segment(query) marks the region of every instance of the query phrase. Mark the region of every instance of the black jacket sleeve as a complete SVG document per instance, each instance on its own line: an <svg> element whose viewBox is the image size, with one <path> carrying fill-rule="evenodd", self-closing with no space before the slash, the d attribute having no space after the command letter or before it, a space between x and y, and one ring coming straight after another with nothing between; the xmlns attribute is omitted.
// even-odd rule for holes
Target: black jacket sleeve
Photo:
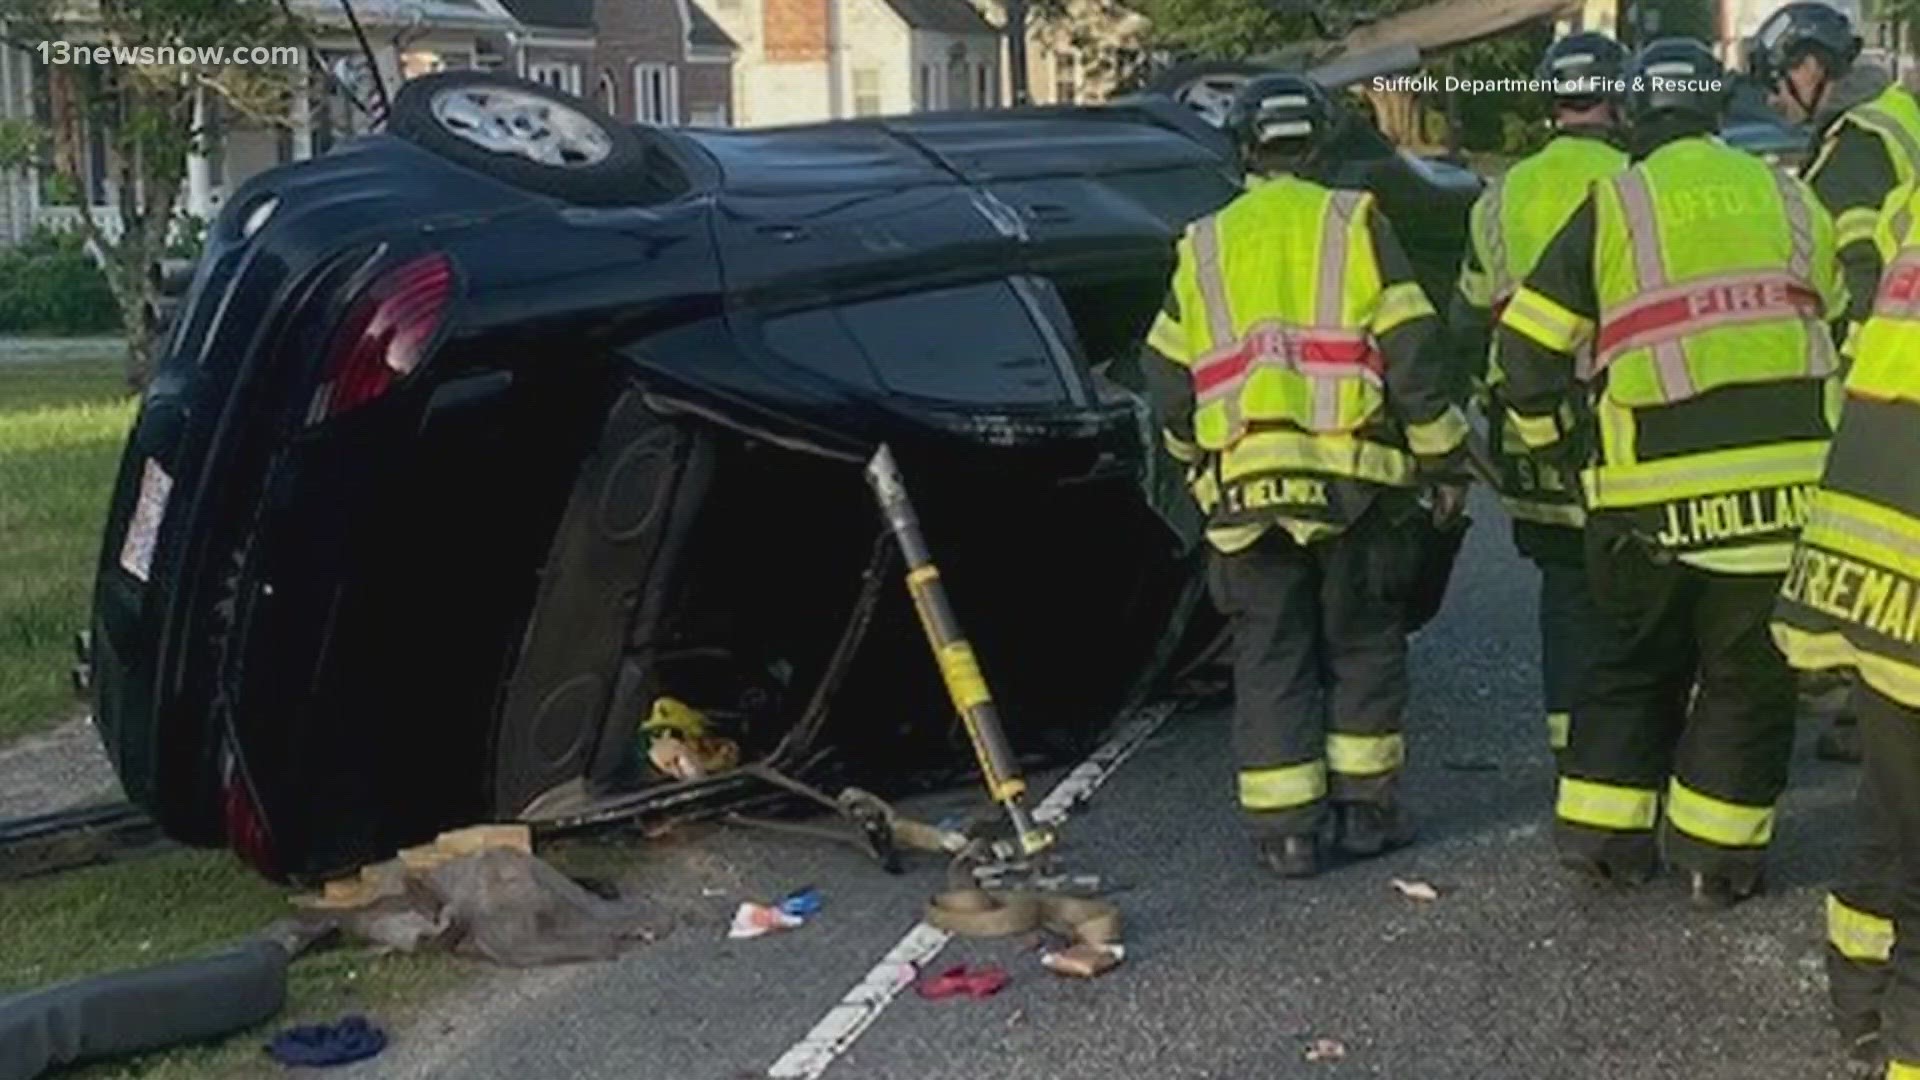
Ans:
<svg viewBox="0 0 1920 1080"><path fill-rule="evenodd" d="M1452 296L1446 321L1448 329L1452 367L1450 375L1450 395L1456 400L1466 400L1487 376L1487 362L1493 330L1492 310L1474 304L1463 294L1456 292Z"/></svg>
<svg viewBox="0 0 1920 1080"><path fill-rule="evenodd" d="M1196 443L1193 426L1196 403L1190 372L1185 365L1155 346L1151 336L1142 349L1141 363L1149 398L1162 430L1162 435L1167 451L1180 460L1191 465L1200 459L1202 453ZM1181 314L1176 295L1170 288L1157 317L1157 327L1179 327Z"/></svg>
<svg viewBox="0 0 1920 1080"><path fill-rule="evenodd" d="M1369 202L1368 227L1381 277L1381 298L1373 329L1384 360L1388 403L1405 430L1410 448L1426 469L1449 469L1460 453L1468 430L1464 415L1454 403L1443 324L1426 295L1386 217Z"/></svg>
<svg viewBox="0 0 1920 1080"><path fill-rule="evenodd" d="M1549 244L1534 269L1504 310L1496 335L1496 360L1506 380L1502 394L1529 449L1542 453L1578 452L1576 448L1563 445L1573 430L1573 413L1569 406L1576 389L1574 355L1590 342L1599 310L1593 274L1596 229L1593 203L1588 197Z"/></svg>
<svg viewBox="0 0 1920 1080"><path fill-rule="evenodd" d="M1843 120L1835 128L1806 172L1805 178L1835 220L1835 244L1850 296L1848 319L1857 325L1870 315L1882 267L1879 253L1873 242L1873 230L1880 209L1898 181L1885 144L1879 137Z"/></svg>

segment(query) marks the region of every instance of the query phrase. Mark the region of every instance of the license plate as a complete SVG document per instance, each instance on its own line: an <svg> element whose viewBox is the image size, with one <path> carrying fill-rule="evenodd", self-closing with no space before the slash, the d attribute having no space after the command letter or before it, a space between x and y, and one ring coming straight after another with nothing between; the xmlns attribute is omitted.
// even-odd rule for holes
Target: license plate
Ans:
<svg viewBox="0 0 1920 1080"><path fill-rule="evenodd" d="M121 567L144 583L149 580L154 551L173 483L172 478L154 461L149 459L145 463L136 507L119 558Z"/></svg>

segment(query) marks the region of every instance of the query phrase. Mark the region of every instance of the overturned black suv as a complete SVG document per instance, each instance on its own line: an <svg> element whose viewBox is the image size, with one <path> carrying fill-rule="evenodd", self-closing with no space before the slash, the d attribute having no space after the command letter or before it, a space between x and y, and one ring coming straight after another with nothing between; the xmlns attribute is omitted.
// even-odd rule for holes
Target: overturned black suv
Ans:
<svg viewBox="0 0 1920 1080"><path fill-rule="evenodd" d="M742 763L827 770L873 785L953 758L960 738L859 467L882 442L900 459L956 605L1023 755L1048 758L1080 748L1207 634L1194 512L1156 442L1131 361L1170 274L1173 237L1238 190L1234 159L1217 132L1173 100L872 119L781 129L729 131L634 129L548 87L465 71L411 81L395 99L388 132L256 177L221 212L124 456L101 557L90 657L98 723L129 797L183 842L230 845L270 877L312 882L469 820L585 818L609 806L663 809L744 797L753 781L740 769L666 776L635 751L639 725L663 698L685 703L733 742ZM1380 140L1369 180L1428 223L1410 246L1441 282L1456 266L1470 186L1431 190Z"/></svg>

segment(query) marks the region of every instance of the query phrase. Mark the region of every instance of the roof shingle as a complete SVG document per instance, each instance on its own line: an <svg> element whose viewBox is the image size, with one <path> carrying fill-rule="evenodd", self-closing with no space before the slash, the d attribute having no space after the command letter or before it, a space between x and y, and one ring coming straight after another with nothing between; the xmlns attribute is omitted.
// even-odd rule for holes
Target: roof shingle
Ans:
<svg viewBox="0 0 1920 1080"><path fill-rule="evenodd" d="M501 0L518 21L530 27L582 31L594 30L594 0Z"/></svg>
<svg viewBox="0 0 1920 1080"><path fill-rule="evenodd" d="M981 35L996 35L1000 33L966 0L887 0L890 7L912 29L935 31L954 34Z"/></svg>
<svg viewBox="0 0 1920 1080"><path fill-rule="evenodd" d="M693 0L688 0L687 8L691 24L688 33L689 42L692 46L720 49L737 50L738 44Z"/></svg>

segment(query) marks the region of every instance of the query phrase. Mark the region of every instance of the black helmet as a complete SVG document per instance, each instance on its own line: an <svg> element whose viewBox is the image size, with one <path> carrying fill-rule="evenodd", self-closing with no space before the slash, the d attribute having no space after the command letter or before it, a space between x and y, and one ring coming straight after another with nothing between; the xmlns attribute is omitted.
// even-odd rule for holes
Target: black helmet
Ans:
<svg viewBox="0 0 1920 1080"><path fill-rule="evenodd" d="M1838 79L1844 76L1860 53L1863 43L1846 14L1828 5L1810 0L1797 0L1777 10L1746 43L1745 58L1747 75L1769 89L1777 87L1779 80L1805 56L1816 51L1823 57L1829 79Z"/></svg>
<svg viewBox="0 0 1920 1080"><path fill-rule="evenodd" d="M1730 99L1731 86L1723 66L1703 42L1690 38L1662 38L1644 45L1629 62L1625 70L1624 118L1629 125L1639 125L1661 115L1680 115L1697 119L1718 128Z"/></svg>
<svg viewBox="0 0 1920 1080"><path fill-rule="evenodd" d="M1229 111L1226 125L1249 164L1256 150L1278 151L1286 157L1303 158L1329 136L1335 123L1334 108L1320 87L1308 79L1294 74L1270 74L1250 80L1239 93Z"/></svg>
<svg viewBox="0 0 1920 1080"><path fill-rule="evenodd" d="M1587 31L1561 38L1548 48L1536 71L1536 81L1553 83L1550 93L1554 100L1586 105L1613 96L1613 89L1628 58L1628 52L1621 44L1602 33Z"/></svg>

